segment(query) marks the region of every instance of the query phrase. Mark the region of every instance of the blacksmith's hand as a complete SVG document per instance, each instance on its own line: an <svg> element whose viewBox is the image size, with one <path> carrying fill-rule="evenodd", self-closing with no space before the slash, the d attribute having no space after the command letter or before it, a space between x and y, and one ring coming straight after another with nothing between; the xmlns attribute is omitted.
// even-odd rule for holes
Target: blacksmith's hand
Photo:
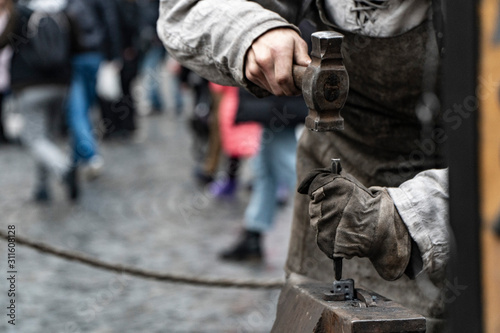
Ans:
<svg viewBox="0 0 500 333"><path fill-rule="evenodd" d="M299 186L298 192L310 195L309 213L311 225L315 228L317 235L317 245L329 258L340 257L349 259L355 256L362 257L368 257L381 277L387 280L394 280L399 278L404 272L410 260L411 248L411 240L407 229L398 213L390 196L384 187L373 187L367 188L351 175L347 173L335 174L326 169L318 169L311 172L302 182Z"/></svg>
<svg viewBox="0 0 500 333"><path fill-rule="evenodd" d="M292 68L294 63L301 66L307 66L312 61L308 55L308 48L306 43L295 30L288 28L277 28L268 31L255 40L246 54L245 65L245 75L248 80L278 96L286 95L287 96L299 95L300 91L295 87L292 72Z"/></svg>

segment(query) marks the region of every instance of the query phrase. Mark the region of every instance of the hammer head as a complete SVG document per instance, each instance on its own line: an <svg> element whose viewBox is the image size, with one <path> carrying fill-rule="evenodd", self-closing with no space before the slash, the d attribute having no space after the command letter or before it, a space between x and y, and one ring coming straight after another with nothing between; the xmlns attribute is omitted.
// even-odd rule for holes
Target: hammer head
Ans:
<svg viewBox="0 0 500 333"><path fill-rule="evenodd" d="M344 128L343 119L340 115L340 111L344 105L348 95L349 81L348 75L342 61L341 47L343 39L343 35L339 33L331 31L314 32L311 37L312 39L312 50L311 55L312 61L303 74L301 88L304 99L309 109L309 114L306 118L305 122L305 126L311 130L316 131L326 131L341 130Z"/></svg>

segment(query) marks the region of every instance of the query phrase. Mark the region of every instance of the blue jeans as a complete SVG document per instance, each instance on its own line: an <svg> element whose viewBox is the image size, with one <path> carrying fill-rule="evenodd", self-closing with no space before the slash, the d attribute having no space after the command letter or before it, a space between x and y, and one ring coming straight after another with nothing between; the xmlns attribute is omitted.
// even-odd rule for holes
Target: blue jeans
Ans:
<svg viewBox="0 0 500 333"><path fill-rule="evenodd" d="M67 119L69 130L72 136L73 142L73 161L75 164L82 161L87 161L97 153L97 146L93 133L91 121L89 115L89 110L94 103L96 98L96 77L99 66L103 58L101 54L92 52L77 55L72 58L72 79L68 98Z"/></svg>
<svg viewBox="0 0 500 333"><path fill-rule="evenodd" d="M165 55L165 51L162 47L158 47L152 46L146 53L143 60L141 69L145 76L146 85L147 97L153 108L157 110L162 110L164 106L163 98L161 97L160 92L159 79L157 74L158 72L158 67Z"/></svg>
<svg viewBox="0 0 500 333"><path fill-rule="evenodd" d="M144 57L141 70L145 76L145 79L147 95L146 95L154 110L164 110L165 104L161 93L160 80L160 72L158 67L166 56L166 52L162 45L154 45L146 53ZM182 111L183 102L179 87L179 83L176 76L171 84L172 94L175 99L175 107L177 112Z"/></svg>
<svg viewBox="0 0 500 333"><path fill-rule="evenodd" d="M290 189L294 189L296 182L296 154L297 142L294 128L286 128L278 131L272 131L269 129L264 129L262 136L261 147L259 152L254 161L254 183L251 198L245 212L245 230L264 232L271 228L274 218L277 206L277 191L279 183L288 185Z"/></svg>

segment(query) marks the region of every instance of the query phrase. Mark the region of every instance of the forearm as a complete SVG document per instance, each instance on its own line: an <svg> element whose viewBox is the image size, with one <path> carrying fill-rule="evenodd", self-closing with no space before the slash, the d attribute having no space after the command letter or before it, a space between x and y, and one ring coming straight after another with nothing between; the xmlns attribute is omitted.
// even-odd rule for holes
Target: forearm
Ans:
<svg viewBox="0 0 500 333"><path fill-rule="evenodd" d="M279 15L262 7L258 4L250 1L236 0L207 0L201 1L187 0L179 1L162 1L160 5L160 16L157 27L158 33L169 53L187 67L213 82L225 85L238 85L243 86L255 93L260 94L263 90L257 89L255 85L251 85L244 75L245 56L253 41L267 31L281 27L288 27L298 31L297 27L289 23Z"/></svg>
<svg viewBox="0 0 500 333"><path fill-rule="evenodd" d="M449 256L450 233L448 219L448 169L434 169L422 172L412 179L407 181L397 188L388 188L388 191L393 200L396 207L412 238L416 243L422 255L423 265L423 270L436 282L445 277L444 276L446 266Z"/></svg>

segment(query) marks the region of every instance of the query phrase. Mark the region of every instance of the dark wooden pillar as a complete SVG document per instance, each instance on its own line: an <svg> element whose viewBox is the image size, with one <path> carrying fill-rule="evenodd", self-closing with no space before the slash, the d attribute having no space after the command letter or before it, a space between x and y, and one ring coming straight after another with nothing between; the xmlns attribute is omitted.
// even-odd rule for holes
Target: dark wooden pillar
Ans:
<svg viewBox="0 0 500 333"><path fill-rule="evenodd" d="M456 121L444 122L448 137L445 148L449 165L450 195L449 207L450 211L450 221L455 237L455 247L447 285L449 332L460 332L475 333L482 332L482 312L480 266L481 261L480 248L480 224L478 190L478 149L477 112L478 100L476 91L478 78L478 41L477 10L478 2L473 0L463 1L443 0L445 9L445 54L443 62L442 101L443 110L458 115L461 119L460 124Z"/></svg>

